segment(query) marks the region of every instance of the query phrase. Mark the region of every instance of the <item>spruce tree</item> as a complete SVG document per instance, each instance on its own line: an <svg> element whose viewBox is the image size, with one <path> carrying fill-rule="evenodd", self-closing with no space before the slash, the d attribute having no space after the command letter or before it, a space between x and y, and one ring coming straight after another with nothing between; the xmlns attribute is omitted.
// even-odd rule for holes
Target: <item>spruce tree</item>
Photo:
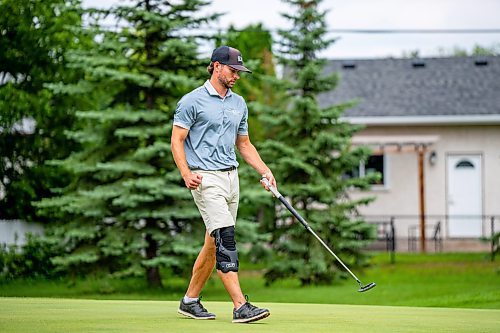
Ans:
<svg viewBox="0 0 500 333"><path fill-rule="evenodd" d="M372 228L356 216L356 207L370 199L350 200L346 193L349 188L366 188L370 185L368 179L350 178L345 176L370 154L368 150L351 146L351 137L359 128L338 119L345 109L353 104L345 104L322 108L318 105L317 95L334 89L338 79L336 75L324 75L323 70L326 60L319 58L318 54L334 42L327 38L326 12L319 9L321 1L287 0L293 9L291 14L283 14L291 23L291 29L280 31L280 62L283 66L285 78L281 85L286 89L286 104L281 108L267 108L262 114L262 123L268 125L269 139L261 145L261 152L265 160L269 161L281 192L288 196L289 201L297 208L315 231L339 255L350 265L361 265L364 259L361 248L371 236ZM277 220L267 227L273 234L272 249L278 255L265 275L267 283L286 277L298 278L302 285L324 283L329 283L343 273L333 257L299 224L291 218L287 210L277 205Z"/></svg>
<svg viewBox="0 0 500 333"><path fill-rule="evenodd" d="M63 242L64 252L53 261L76 272L103 271L119 276L128 275L146 275L149 286L162 286L160 268L173 273L185 272L190 268L199 244L203 241L203 225L189 192L185 187L174 163L170 149L171 126L176 103L181 96L202 83L204 62L199 61L197 40L190 29L196 29L217 16L199 17L196 13L208 3L197 0L187 0L172 2L156 0L141 0L130 6L118 6L106 11L90 11L97 22L104 15L113 14L122 28L117 30L97 30L100 40L95 50L72 53L73 66L85 69L86 79L75 85L53 85L62 93L87 93L98 90L101 95L94 109L77 112L81 121L79 129L68 132L68 136L82 145L83 149L74 153L67 159L55 162L73 173L74 179L68 187L59 190L60 196L42 201L38 205L42 211L57 220L52 230L52 237Z"/></svg>
<svg viewBox="0 0 500 333"><path fill-rule="evenodd" d="M41 221L31 201L50 195L49 187L62 186L68 178L61 171L43 164L47 160L67 157L74 146L68 143L63 132L73 123L75 108L88 99L78 99L60 98L47 88L47 84L56 80L76 81L81 76L81 72L67 66L66 54L68 50L88 47L92 39L85 35L74 31L73 27L81 25L82 13L79 0L49 0L43 1L21 0L0 0L0 202L0 219L19 219L27 221ZM23 122L32 126L22 126Z"/></svg>

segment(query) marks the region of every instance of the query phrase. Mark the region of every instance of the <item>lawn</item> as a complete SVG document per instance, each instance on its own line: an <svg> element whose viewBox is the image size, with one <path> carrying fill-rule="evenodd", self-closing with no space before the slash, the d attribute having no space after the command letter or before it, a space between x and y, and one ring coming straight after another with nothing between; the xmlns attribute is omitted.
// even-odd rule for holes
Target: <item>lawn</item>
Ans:
<svg viewBox="0 0 500 333"><path fill-rule="evenodd" d="M376 281L377 287L365 293L357 293L358 284L350 277L334 285L301 287L296 281L287 280L265 287L261 272L262 267L243 263L240 275L243 291L249 294L251 302L338 304L457 308L500 309L500 262L491 262L485 254L474 253L470 254L398 254L396 264L389 264L388 254L379 254L374 257L372 267L363 271L354 271L364 284ZM135 279L116 280L110 279L92 279L69 281L17 281L0 283L0 296L43 297L130 300L154 300L177 301L183 296L187 283L186 279L165 279L165 289L147 289L143 280ZM228 296L215 274L208 283L203 293L204 300L228 302Z"/></svg>
<svg viewBox="0 0 500 333"><path fill-rule="evenodd" d="M416 333L463 332L486 333L499 331L500 323L500 310L375 306L316 304L264 303L257 304L269 308L272 316L262 321L250 324L231 324L231 304L227 302L206 302L207 307L219 317L214 321L197 321L176 315L178 302L170 301L85 300L60 299L56 298L0 298L0 332L5 333L36 332L41 333L76 332L118 332L122 333L135 332L145 333L150 332L168 333L173 332L216 332L220 333L231 332L271 332L304 333L339 332L348 333L353 332L366 333L409 332Z"/></svg>

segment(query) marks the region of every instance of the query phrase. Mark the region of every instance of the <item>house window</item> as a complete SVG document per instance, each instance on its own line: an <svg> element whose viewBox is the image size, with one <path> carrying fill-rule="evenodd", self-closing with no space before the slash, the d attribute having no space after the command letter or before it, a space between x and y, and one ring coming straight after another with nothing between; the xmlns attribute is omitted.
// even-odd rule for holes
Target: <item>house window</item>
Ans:
<svg viewBox="0 0 500 333"><path fill-rule="evenodd" d="M348 178L355 177L363 177L367 175L375 173L379 173L380 177L377 181L373 181L371 185L378 186L386 186L386 162L385 155L371 155L366 162L361 162L359 166L346 174L345 176Z"/></svg>
<svg viewBox="0 0 500 333"><path fill-rule="evenodd" d="M367 175L375 173L379 173L380 175L380 179L374 182L373 181L373 185L383 185L385 184L384 173L385 170L384 165L385 167L384 159L385 161L384 155L373 155L368 158L368 159L364 165L360 165L360 170L363 166L365 172L361 175Z"/></svg>
<svg viewBox="0 0 500 333"><path fill-rule="evenodd" d="M470 168L474 169L474 166L470 161L466 160L461 160L456 164L455 168L459 169L460 168Z"/></svg>

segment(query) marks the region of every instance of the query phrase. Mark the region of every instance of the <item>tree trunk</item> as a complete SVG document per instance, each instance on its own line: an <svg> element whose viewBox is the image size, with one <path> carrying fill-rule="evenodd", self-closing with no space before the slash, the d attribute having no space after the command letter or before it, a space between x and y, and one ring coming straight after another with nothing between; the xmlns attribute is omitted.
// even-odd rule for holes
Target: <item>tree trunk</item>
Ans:
<svg viewBox="0 0 500 333"><path fill-rule="evenodd" d="M159 267L146 267L146 274L148 286L153 287L163 287L162 284L160 272ZM157 257L158 245L157 241L153 239L153 237L148 233L145 238L147 243L146 252L146 259L152 259Z"/></svg>
<svg viewBox="0 0 500 333"><path fill-rule="evenodd" d="M162 287L160 271L159 267L147 267L146 272L148 285L154 287ZM158 255L158 242L153 238L151 234L146 234L145 240L147 241L146 253L147 260L156 258ZM145 45L146 57L149 62L153 57L153 47L154 37L148 32L145 37ZM151 87L146 89L145 93L146 95L146 109L154 109L154 97L151 92ZM153 9L149 0L145 0L145 8L147 12L152 13ZM150 221L146 221L147 224L154 223Z"/></svg>

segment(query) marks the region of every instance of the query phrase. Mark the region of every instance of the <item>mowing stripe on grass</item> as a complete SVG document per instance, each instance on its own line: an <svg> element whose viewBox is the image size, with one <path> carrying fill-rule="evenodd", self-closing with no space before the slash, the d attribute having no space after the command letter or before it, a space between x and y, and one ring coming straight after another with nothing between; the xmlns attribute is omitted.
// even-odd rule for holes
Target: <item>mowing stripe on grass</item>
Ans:
<svg viewBox="0 0 500 333"><path fill-rule="evenodd" d="M427 333L448 332L458 333L462 332L487 333L500 331L500 310L491 310L407 307L312 304L268 303L254 302L259 306L268 307L272 315L265 320L250 324L232 324L232 304L228 302L203 302L210 311L217 314L217 319L209 321L198 321L179 316L176 312L179 302L165 301L133 301L87 300L45 298L0 298L0 332L5 333L34 332L46 333L69 332L118 332L122 333L135 332L147 333L152 332L164 333L177 332L181 333L214 332L222 333L269 332L303 333L340 332L378 333L397 332Z"/></svg>

